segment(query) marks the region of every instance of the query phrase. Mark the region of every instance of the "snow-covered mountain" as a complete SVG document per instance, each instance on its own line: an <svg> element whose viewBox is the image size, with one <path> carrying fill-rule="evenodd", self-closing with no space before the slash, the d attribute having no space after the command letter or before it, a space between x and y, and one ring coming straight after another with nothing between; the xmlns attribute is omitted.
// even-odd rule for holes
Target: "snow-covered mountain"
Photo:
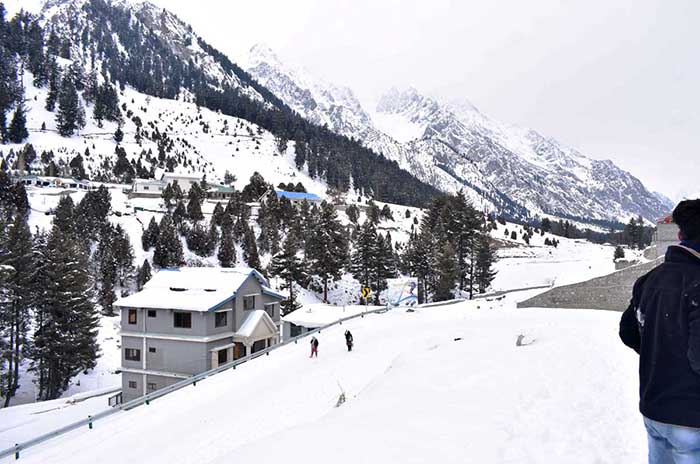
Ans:
<svg viewBox="0 0 700 464"><path fill-rule="evenodd" d="M538 133L500 123L488 117L467 101L443 101L426 96L411 88L401 91L392 89L381 98L373 115L365 110L349 89L337 87L283 62L267 47L258 45L251 49L246 67L249 72L287 104L307 119L324 124L340 134L360 140L367 146L396 161L419 178L445 191L454 191L465 187L472 199L485 207L496 205L514 215L527 211L533 214L549 214L562 217L595 219L603 221L624 219L639 215L652 220L669 209L670 203L665 197L651 192L635 177L606 160L595 160Z"/></svg>
<svg viewBox="0 0 700 464"><path fill-rule="evenodd" d="M248 57L242 64L250 74L296 112L313 123L326 126L337 133L360 141L369 148L396 162L419 179L443 190L453 192L463 189L476 205L484 209L503 209L513 217L525 217L527 213L499 191L484 178L473 163L458 161L459 156L438 140L412 140L408 143L403 143L380 129L349 88L336 86L315 77L299 67L285 63L267 46L259 44L251 49Z"/></svg>
<svg viewBox="0 0 700 464"><path fill-rule="evenodd" d="M30 71L25 66L24 83L30 141L36 154L33 173L44 173L50 160L62 168L81 154L88 175L99 180L124 181L123 176L111 175L117 159L115 148L120 145L138 177L150 176L158 168L178 171L203 172L220 179L225 171L224 164L240 179L243 174L236 163L220 163L222 156L234 161L237 155L257 155L263 151L275 154L271 163L259 159L259 170L286 171L290 177L306 176L334 191L358 193L378 200L423 207L437 191L397 165L355 141L347 139L328 129L309 123L222 53L208 44L187 24L165 9L146 2L119 0L49 0L43 4L38 17L43 45ZM86 126L72 135L54 136L57 111L45 103L53 82L61 86L67 75L75 85L81 105L85 107ZM118 91L118 119L99 121L94 116L94 92L87 90L101 86L106 82ZM9 165L16 161L20 147L5 145L0 150ZM124 141L117 142L112 138L119 124L124 134ZM26 16L23 21L31 23L35 18ZM39 69L47 75L37 78ZM158 106L149 104L159 98Z"/></svg>

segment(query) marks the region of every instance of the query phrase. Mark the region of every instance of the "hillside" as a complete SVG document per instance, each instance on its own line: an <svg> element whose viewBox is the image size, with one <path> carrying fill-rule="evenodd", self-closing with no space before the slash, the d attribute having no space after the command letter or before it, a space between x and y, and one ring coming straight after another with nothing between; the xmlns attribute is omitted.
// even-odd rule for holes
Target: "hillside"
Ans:
<svg viewBox="0 0 700 464"><path fill-rule="evenodd" d="M606 160L594 160L571 148L531 130L503 124L488 117L467 101L443 101L425 96L414 89L388 91L379 101L376 108L370 111L364 109L350 89L336 87L284 62L265 46L259 45L252 48L245 65L250 73L287 104L309 120L327 125L338 133L361 140L366 146L394 160L426 182L448 192L465 189L479 206L498 209L513 217L542 214L573 219L590 219L625 222L631 217L642 216L651 222L670 208L670 200L646 189L638 179Z"/></svg>
<svg viewBox="0 0 700 464"><path fill-rule="evenodd" d="M185 23L172 14L147 2L135 4L120 1L88 0L52 0L45 4L38 19L26 14L7 24L29 24L31 32L22 32L18 25L17 35L32 34L30 38L18 37L18 41L27 41L30 47L10 40L10 52L17 53L22 60L11 64L15 70L21 66L30 73L23 75L46 95L55 95L68 77L77 90L79 102L85 109L86 127L72 130L59 139L47 139L44 147L52 149L55 154L76 143L65 140L69 135L89 148L91 137L100 136L107 140L120 124L139 146L126 151L126 158L140 177L152 175L154 167L170 170L188 170L214 164L215 159L209 159L209 146L194 146L183 126L199 125L199 132L214 134L232 145L238 142L237 135L250 138L265 133L273 140L277 153L294 153L294 168L340 191L356 190L377 199L410 205L424 205L437 192L390 161L355 142L312 124L297 115L268 90L259 84L222 53L211 47ZM239 125L209 126L194 113L183 112L179 105L185 102L235 118ZM42 104L40 97L26 108L27 120L44 122L48 133L57 114L51 104ZM144 102L149 97L173 101L171 118L159 113L150 118L143 114L148 105L137 108L131 106L135 101ZM99 116L95 106L103 93L109 94L116 87L118 95L110 101L109 114ZM11 98L1 109L5 112L14 111L23 86L18 83ZM48 168L49 162L39 156L35 168L40 172ZM120 180L106 167L102 167L103 180ZM156 158L138 169L138 158L149 154ZM114 151L105 146L104 160L111 156L112 166L116 163ZM41 126L29 124L30 136L40 133ZM37 95L27 97L33 90L24 82L25 102ZM49 115L40 108L52 108ZM10 148L18 147L3 147L5 157ZM124 95L134 91L142 96ZM102 130L94 131L93 122Z"/></svg>
<svg viewBox="0 0 700 464"><path fill-rule="evenodd" d="M215 464L245 459L269 463L289 458L289 449L309 450L303 460L343 462L428 461L528 462L611 463L642 461L644 454L643 428L636 414L635 357L616 338L617 314L604 312L533 310L514 311L512 298L501 302L475 302L408 313L399 310L360 319L321 333L319 358L309 360L307 343L292 345L143 406L96 423L93 431L77 430L22 453L23 462L87 462L124 463L146 459L154 463L167 463L184 459ZM355 336L356 350L345 352L342 333L349 328ZM515 339L522 333L534 344L516 348ZM335 408L342 391L347 401Z"/></svg>

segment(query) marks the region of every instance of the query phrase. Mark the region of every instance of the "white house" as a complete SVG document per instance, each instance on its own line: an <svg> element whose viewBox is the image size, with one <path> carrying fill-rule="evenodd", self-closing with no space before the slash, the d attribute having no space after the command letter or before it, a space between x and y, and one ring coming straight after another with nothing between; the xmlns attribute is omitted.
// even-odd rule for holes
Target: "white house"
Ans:
<svg viewBox="0 0 700 464"><path fill-rule="evenodd" d="M184 194L187 194L193 184L201 182L204 176L203 174L182 174L165 172L161 179L165 184L171 184L175 181L177 181L178 185Z"/></svg>
<svg viewBox="0 0 700 464"><path fill-rule="evenodd" d="M127 401L172 384L180 380L216 367L279 342L280 303L285 297L271 289L267 280L253 268L182 268L177 269L164 269L156 273L140 292L120 299L114 305L121 310L122 382L122 398Z"/></svg>

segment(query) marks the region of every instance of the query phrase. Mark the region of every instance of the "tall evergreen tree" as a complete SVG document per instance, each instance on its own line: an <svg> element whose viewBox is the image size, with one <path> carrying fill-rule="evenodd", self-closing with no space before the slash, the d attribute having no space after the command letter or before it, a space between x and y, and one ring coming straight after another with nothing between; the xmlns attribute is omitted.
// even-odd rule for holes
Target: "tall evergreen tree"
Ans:
<svg viewBox="0 0 700 464"><path fill-rule="evenodd" d="M254 233L252 229L248 227L245 232L244 236L243 247L243 258L246 262L249 267L254 269L261 270L261 264L259 258L257 246Z"/></svg>
<svg viewBox="0 0 700 464"><path fill-rule="evenodd" d="M294 291L294 284L304 284L308 281L308 277L303 260L299 258L297 249L295 245L294 240L287 237L280 252L273 257L271 268L272 275L280 278L283 282L280 289L289 291L289 297L281 303L282 316L288 314L296 310L302 308Z"/></svg>
<svg viewBox="0 0 700 464"><path fill-rule="evenodd" d="M0 316L9 329L9 347L7 359L8 368L5 380L0 380L0 385L4 385L5 407L9 406L11 399L15 394L19 386L20 374L20 366L26 355L28 341L27 332L30 325L30 310L33 297L33 280L35 269L32 238L25 216L16 214L6 236L6 249L4 253L0 253L1 264L9 266L12 270L7 281L10 298L7 306L0 308L0 311L7 311L5 317Z"/></svg>
<svg viewBox="0 0 700 464"><path fill-rule="evenodd" d="M160 232L155 247L153 258L153 264L162 268L169 267L177 267L184 263L184 256L181 242L170 215L165 214L161 220L159 227Z"/></svg>
<svg viewBox="0 0 700 464"><path fill-rule="evenodd" d="M332 205L324 201L321 206L318 216L313 225L313 230L308 238L307 255L312 273L320 278L323 283L323 301L328 303L328 285L330 281L338 280L341 276L348 258L348 243L343 228L337 217L337 213Z"/></svg>
<svg viewBox="0 0 700 464"><path fill-rule="evenodd" d="M159 234L159 227L156 221L154 216L152 216L147 228L143 231L142 238L142 246L144 251L147 251L151 248L155 246L158 240Z"/></svg>
<svg viewBox="0 0 700 464"><path fill-rule="evenodd" d="M143 264L138 268L137 277L137 289L138 291L142 290L145 284L151 279L152 275L152 270L148 259L145 259Z"/></svg>
<svg viewBox="0 0 700 464"><path fill-rule="evenodd" d="M434 297L435 301L445 301L453 298L453 293L459 274L459 270L457 261L455 257L455 250L449 242L444 244L440 249L435 263L436 281Z"/></svg>
<svg viewBox="0 0 700 464"><path fill-rule="evenodd" d="M34 324L35 328L32 361L32 369L37 372L38 395L41 400L55 399L67 389L71 378L79 372L93 368L96 363L98 347L96 338L99 321L93 302L93 286L88 269L88 257L86 251L76 243L73 236L54 226L49 236L42 256L44 260L41 272L42 277L39 283L42 293L37 299Z"/></svg>
<svg viewBox="0 0 700 464"><path fill-rule="evenodd" d="M232 231L230 227L222 228L221 240L217 257L221 266L224 267L232 267L236 262L236 250Z"/></svg>
<svg viewBox="0 0 700 464"><path fill-rule="evenodd" d="M65 137L73 135L75 131L85 126L85 114L74 81L69 74L62 78L60 91L58 95L58 110L56 116L56 120L59 133Z"/></svg>
<svg viewBox="0 0 700 464"><path fill-rule="evenodd" d="M13 143L20 143L29 137L29 133L26 127L26 110L23 103L21 103L16 106L8 131L8 140Z"/></svg>

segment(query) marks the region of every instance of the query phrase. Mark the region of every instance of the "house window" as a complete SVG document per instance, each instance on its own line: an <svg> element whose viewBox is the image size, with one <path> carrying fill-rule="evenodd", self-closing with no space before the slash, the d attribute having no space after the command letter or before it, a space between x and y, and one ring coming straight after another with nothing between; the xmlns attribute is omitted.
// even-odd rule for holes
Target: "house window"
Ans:
<svg viewBox="0 0 700 464"><path fill-rule="evenodd" d="M157 389L158 388L156 383L150 382L146 385L148 386L148 390L153 391Z"/></svg>
<svg viewBox="0 0 700 464"><path fill-rule="evenodd" d="M225 327L227 324L227 312L219 312L215 313L215 327Z"/></svg>
<svg viewBox="0 0 700 464"><path fill-rule="evenodd" d="M217 355L218 361L218 365L222 365L227 363L228 361L228 349L223 349L218 351Z"/></svg>
<svg viewBox="0 0 700 464"><path fill-rule="evenodd" d="M137 382L135 381L129 381L128 383L128 387L132 389L136 389L137 387Z"/></svg>
<svg viewBox="0 0 700 464"><path fill-rule="evenodd" d="M243 300L243 309L246 310L251 310L255 309L255 297L254 295L252 296L245 296Z"/></svg>
<svg viewBox="0 0 700 464"><path fill-rule="evenodd" d="M174 312L174 327L179 328L184 328L191 329L191 313L187 312Z"/></svg>
<svg viewBox="0 0 700 464"><path fill-rule="evenodd" d="M149 190L149 186L143 186L144 191Z"/></svg>
<svg viewBox="0 0 700 464"><path fill-rule="evenodd" d="M157 351L155 347L149 347L149 353L156 353L156 351Z"/></svg>
<svg viewBox="0 0 700 464"><path fill-rule="evenodd" d="M130 309L128 312L128 324L137 324L137 310L133 309Z"/></svg>
<svg viewBox="0 0 700 464"><path fill-rule="evenodd" d="M140 349L126 348L125 351L125 359L129 361L140 361Z"/></svg>
<svg viewBox="0 0 700 464"><path fill-rule="evenodd" d="M268 315L272 318L274 318L275 314L275 303L265 304L265 309Z"/></svg>
<svg viewBox="0 0 700 464"><path fill-rule="evenodd" d="M157 316L156 310L148 310L148 317L151 318L156 318Z"/></svg>

